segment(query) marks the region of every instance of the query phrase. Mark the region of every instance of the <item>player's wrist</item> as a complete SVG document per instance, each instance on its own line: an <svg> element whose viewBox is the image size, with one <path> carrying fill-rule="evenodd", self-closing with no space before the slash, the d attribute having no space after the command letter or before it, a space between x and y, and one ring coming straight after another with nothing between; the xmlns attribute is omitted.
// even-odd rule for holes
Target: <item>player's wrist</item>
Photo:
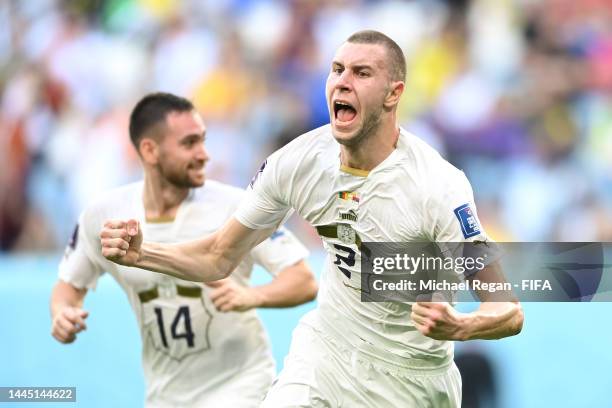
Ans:
<svg viewBox="0 0 612 408"><path fill-rule="evenodd" d="M140 268L147 269L151 268L155 262L155 258L154 254L155 248L149 243L145 243L143 242L135 256L134 261L132 266Z"/></svg>
<svg viewBox="0 0 612 408"><path fill-rule="evenodd" d="M265 295L260 291L258 287L252 287L248 289L250 293L251 302L251 308L256 308L265 307L267 304Z"/></svg>
<svg viewBox="0 0 612 408"><path fill-rule="evenodd" d="M458 313L459 322L455 340L460 341L466 341L474 339L476 331L476 327L478 323L478 317L475 312L467 313Z"/></svg>
<svg viewBox="0 0 612 408"><path fill-rule="evenodd" d="M60 316L65 313L69 310L75 308L76 306L66 302L61 302L59 303L54 303L51 307L51 316L52 320L54 320L59 316Z"/></svg>

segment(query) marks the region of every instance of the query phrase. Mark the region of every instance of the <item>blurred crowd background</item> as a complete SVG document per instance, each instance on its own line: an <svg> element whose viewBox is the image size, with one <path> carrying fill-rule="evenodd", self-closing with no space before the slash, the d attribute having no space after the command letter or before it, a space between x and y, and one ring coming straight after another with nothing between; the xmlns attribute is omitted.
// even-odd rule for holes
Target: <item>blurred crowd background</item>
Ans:
<svg viewBox="0 0 612 408"><path fill-rule="evenodd" d="M437 148L448 160L465 171L472 183L482 223L496 240L539 241L583 241L612 240L612 0L465 0L461 1L273 0L39 0L32 2L4 0L0 5L0 249L6 251L56 250L64 246L80 211L100 191L141 178L139 162L129 142L126 123L133 104L148 91L168 91L193 99L208 126L209 177L244 187L267 154L304 132L329 122L323 89L334 51L352 32L366 28L379 29L394 38L406 52L408 67L407 85L399 116L401 125ZM302 234L314 246L318 245L312 231L305 229Z"/></svg>
<svg viewBox="0 0 612 408"><path fill-rule="evenodd" d="M125 312L128 306L118 287L102 284L102 295L93 298L90 338L64 350L48 336L47 294L56 278L57 260L83 207L102 191L141 178L140 164L128 138L128 116L135 103L147 92L166 90L192 99L208 124L209 177L245 188L265 156L307 130L329 123L324 88L334 50L353 32L366 28L380 30L395 39L406 52L408 68L407 85L399 113L400 124L438 149L442 155L465 172L472 183L481 221L497 241L612 241L612 0L423 0L399 1L335 0L0 0L0 273L0 298L8 330L3 338L6 370L0 370L2 385L76 384L86 406L108 406L124 400L140 406L143 387L139 369L136 327ZM600 347L611 331L598 317L609 313L606 304L589 304L590 308L526 304L526 324L522 335L505 341L459 343L457 357L464 379L464 407L609 406L610 354ZM288 348L290 331L304 309L291 309L292 316L263 314L279 367ZM319 241L311 228L294 218L293 229L314 250L311 260L318 270L323 261ZM130 369L116 371L116 361L131 362ZM597 326L597 336L584 336ZM95 321L106 313L108 321Z"/></svg>

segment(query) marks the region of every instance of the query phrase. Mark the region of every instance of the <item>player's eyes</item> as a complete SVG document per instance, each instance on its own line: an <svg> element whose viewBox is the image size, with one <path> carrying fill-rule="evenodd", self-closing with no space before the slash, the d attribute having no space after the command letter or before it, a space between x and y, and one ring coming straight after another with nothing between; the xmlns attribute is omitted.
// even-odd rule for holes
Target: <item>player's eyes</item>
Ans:
<svg viewBox="0 0 612 408"><path fill-rule="evenodd" d="M191 139L184 142L183 141L183 145L187 147L187 148L191 148L197 144L198 144L199 141L194 139Z"/></svg>
<svg viewBox="0 0 612 408"><path fill-rule="evenodd" d="M332 72L336 73L337 74L341 74L343 72L343 68L339 67L334 67L333 69L332 67Z"/></svg>
<svg viewBox="0 0 612 408"><path fill-rule="evenodd" d="M365 78L370 76L370 73L366 71L360 71L357 73L358 77Z"/></svg>

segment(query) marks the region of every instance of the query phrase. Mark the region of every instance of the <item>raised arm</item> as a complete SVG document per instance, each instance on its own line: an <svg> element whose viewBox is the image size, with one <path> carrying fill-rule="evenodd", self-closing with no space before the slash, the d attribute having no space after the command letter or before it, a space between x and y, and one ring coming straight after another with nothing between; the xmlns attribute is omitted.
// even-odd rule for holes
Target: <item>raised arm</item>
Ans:
<svg viewBox="0 0 612 408"><path fill-rule="evenodd" d="M142 232L136 220L112 220L106 222L100 234L103 256L113 262L127 266L132 266L157 272L187 280L204 282L217 280L229 276L249 250L264 240L273 232L273 228L257 230L246 227L232 217L227 221L223 227L214 233L198 240L177 244L164 244L143 242Z"/></svg>

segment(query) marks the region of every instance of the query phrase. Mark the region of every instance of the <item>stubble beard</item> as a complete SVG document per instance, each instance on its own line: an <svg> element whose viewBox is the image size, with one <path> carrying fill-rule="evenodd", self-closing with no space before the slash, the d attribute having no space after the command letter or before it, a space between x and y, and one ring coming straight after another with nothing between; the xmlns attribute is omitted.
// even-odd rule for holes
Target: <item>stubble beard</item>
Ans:
<svg viewBox="0 0 612 408"><path fill-rule="evenodd" d="M354 136L349 139L336 139L338 143L350 149L356 148L365 142L369 138L374 135L375 131L381 123L381 117L383 110L382 106L375 111L371 111L365 118L363 123L360 129L356 132Z"/></svg>
<svg viewBox="0 0 612 408"><path fill-rule="evenodd" d="M187 170L182 172L169 168L160 164L158 168L160 176L167 182L178 188L182 188L185 189L201 187L203 184L203 182L197 182L192 180L188 175Z"/></svg>

